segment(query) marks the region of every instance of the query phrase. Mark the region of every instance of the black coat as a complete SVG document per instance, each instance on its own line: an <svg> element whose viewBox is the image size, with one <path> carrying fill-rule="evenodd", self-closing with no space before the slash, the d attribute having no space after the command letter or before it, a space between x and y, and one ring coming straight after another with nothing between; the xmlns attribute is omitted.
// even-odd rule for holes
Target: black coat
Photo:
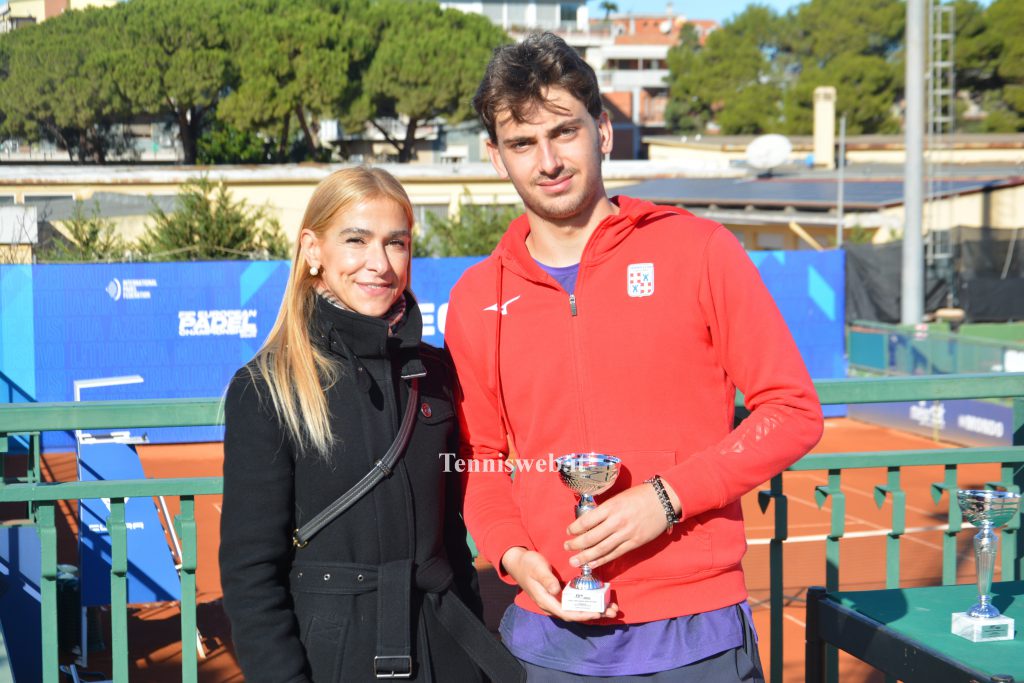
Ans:
<svg viewBox="0 0 1024 683"><path fill-rule="evenodd" d="M413 680L470 683L482 676L459 643L467 639L449 624L454 613L469 614L460 599L480 615L481 607L460 509L458 474L445 472L445 463L457 449L457 428L452 390L455 380L445 354L420 342L421 317L410 295L406 320L390 338L385 321L344 311L318 298L311 333L314 342L340 365L341 379L326 391L336 445L328 462L297 447L274 413L267 388L250 363L235 374L225 400L226 428L220 562L225 608L230 619L236 655L248 682L322 682L374 680L375 655L393 655L395 636L411 645ZM402 376L424 372L415 425L408 448L393 473L300 549L292 548L292 533L360 480L393 443L410 389ZM378 621L389 643L378 647ZM478 620L469 626L484 630Z"/></svg>

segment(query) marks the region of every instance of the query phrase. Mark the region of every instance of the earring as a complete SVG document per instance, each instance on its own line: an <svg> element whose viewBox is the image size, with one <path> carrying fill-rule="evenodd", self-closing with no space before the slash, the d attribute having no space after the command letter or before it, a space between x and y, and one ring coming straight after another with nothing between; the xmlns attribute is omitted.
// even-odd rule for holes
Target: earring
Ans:
<svg viewBox="0 0 1024 683"><path fill-rule="evenodd" d="M310 275L316 277L319 273L319 269L318 267L314 265L309 268L309 273Z"/></svg>

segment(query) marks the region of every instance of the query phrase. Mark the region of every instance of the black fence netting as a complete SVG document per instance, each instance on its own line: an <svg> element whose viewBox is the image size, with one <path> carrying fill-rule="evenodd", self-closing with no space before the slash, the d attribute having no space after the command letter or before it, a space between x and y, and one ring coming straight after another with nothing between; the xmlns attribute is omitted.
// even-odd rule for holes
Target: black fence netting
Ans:
<svg viewBox="0 0 1024 683"><path fill-rule="evenodd" d="M964 309L967 322L997 322L1024 319L1024 238L1018 238L1015 230L956 228L950 232L941 249L925 255L925 312L933 312L941 307L952 306ZM846 244L846 321L867 320L888 323L900 323L902 261L902 241L882 244Z"/></svg>

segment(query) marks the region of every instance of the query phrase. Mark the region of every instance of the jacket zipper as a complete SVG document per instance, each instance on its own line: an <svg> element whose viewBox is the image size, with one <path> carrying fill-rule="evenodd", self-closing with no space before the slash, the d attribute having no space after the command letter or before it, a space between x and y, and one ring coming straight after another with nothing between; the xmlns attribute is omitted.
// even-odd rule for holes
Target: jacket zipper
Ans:
<svg viewBox="0 0 1024 683"><path fill-rule="evenodd" d="M584 389L583 360L582 356L583 352L580 336L576 296L573 292L569 295L570 311L570 331L572 363L576 381L576 387L578 411L578 425L580 430L581 446L584 453L592 450L586 414L586 393Z"/></svg>

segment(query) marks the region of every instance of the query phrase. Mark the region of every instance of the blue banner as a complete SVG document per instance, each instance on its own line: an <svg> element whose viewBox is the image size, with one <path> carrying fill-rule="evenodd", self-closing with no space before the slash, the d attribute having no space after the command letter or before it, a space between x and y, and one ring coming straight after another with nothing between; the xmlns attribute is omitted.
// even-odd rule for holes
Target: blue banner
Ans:
<svg viewBox="0 0 1024 683"><path fill-rule="evenodd" d="M920 401L912 403L896 403L851 405L849 411L850 417L860 420L917 434L934 439L968 446L983 447L1012 445L1012 406L977 400L948 400L944 401Z"/></svg>
<svg viewBox="0 0 1024 683"><path fill-rule="evenodd" d="M180 600L180 583L168 543L152 497L125 499L125 523L127 528L128 560L127 586L129 603L141 603ZM82 499L79 505L79 547L81 599L82 606L110 605L111 542L107 522L110 512L110 499ZM141 479L145 477L138 454L132 446L119 443L82 444L79 448L79 480L84 481Z"/></svg>
<svg viewBox="0 0 1024 683"><path fill-rule="evenodd" d="M41 564L42 548L36 527L31 525L0 527L0 620L11 670L15 681L42 681L42 649L39 635L41 631ZM66 616L78 618L77 613Z"/></svg>
<svg viewBox="0 0 1024 683"><path fill-rule="evenodd" d="M783 316L800 350L812 378L819 379L847 377L847 365L844 352L845 298L845 251L758 251L748 252ZM846 415L846 405L832 405L823 408L826 417Z"/></svg>
<svg viewBox="0 0 1024 683"><path fill-rule="evenodd" d="M0 402L27 400L58 402L74 400L77 386L80 400L206 397L221 396L233 372L253 357L274 324L289 271L289 263L281 261L0 266ZM840 252L749 252L796 338L813 378L845 377L844 340L844 254ZM481 257L439 259L419 258L412 263L412 286L423 311L425 342L442 346L450 289L466 269ZM222 428L197 427L171 430L149 429L145 434L152 443L213 441L222 438ZM44 450L74 450L73 434L46 434ZM110 384L104 380L128 376L134 380ZM829 414L842 414L842 407L833 407Z"/></svg>

